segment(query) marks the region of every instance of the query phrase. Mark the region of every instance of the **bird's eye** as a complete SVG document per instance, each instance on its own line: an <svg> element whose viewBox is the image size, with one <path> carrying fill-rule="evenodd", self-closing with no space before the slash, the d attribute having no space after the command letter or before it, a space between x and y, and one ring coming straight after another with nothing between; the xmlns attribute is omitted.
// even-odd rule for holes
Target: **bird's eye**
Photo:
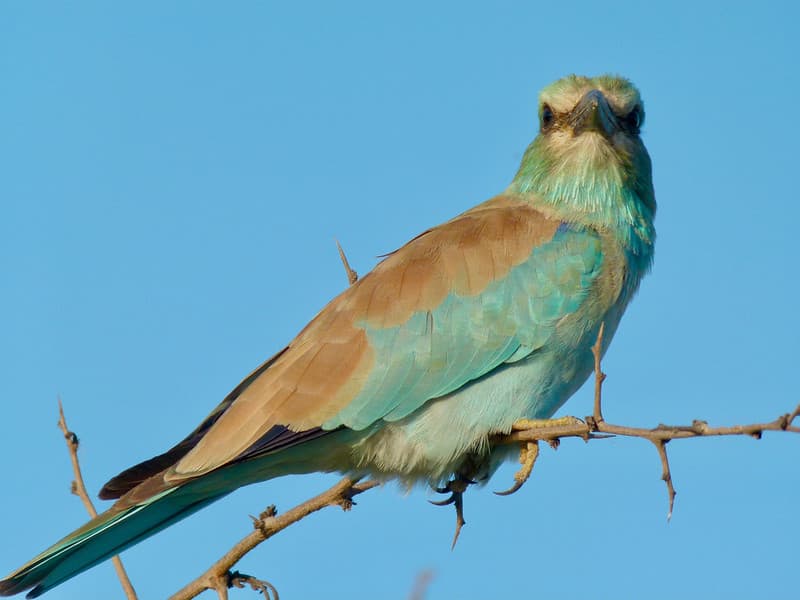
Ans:
<svg viewBox="0 0 800 600"><path fill-rule="evenodd" d="M541 125L542 129L546 129L553 123L555 118L552 109L545 103L542 108L541 115Z"/></svg>
<svg viewBox="0 0 800 600"><path fill-rule="evenodd" d="M644 115L640 107L637 106L624 117L624 121L630 131L638 133L640 128L643 123Z"/></svg>

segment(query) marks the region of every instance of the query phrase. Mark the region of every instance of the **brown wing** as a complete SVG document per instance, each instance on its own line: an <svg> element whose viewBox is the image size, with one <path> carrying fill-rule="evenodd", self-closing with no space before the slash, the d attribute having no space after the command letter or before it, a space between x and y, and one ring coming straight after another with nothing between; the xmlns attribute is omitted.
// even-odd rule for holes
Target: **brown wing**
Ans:
<svg viewBox="0 0 800 600"><path fill-rule="evenodd" d="M166 475L166 480L175 481L195 477L232 461L255 444L278 425L299 432L319 428L355 399L376 366L365 328L389 328L403 323L415 313L434 310L451 293L462 295L477 295L491 282L505 276L511 268L527 259L533 248L551 239L560 223L527 205L507 197L498 197L479 206L413 240L378 264L375 269L328 304L270 365L257 374L193 446Z"/></svg>

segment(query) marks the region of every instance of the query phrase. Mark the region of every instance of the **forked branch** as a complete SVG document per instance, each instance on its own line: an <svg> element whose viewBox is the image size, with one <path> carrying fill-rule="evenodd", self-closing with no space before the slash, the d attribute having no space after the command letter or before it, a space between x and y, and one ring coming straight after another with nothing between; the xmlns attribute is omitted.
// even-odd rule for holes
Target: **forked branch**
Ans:
<svg viewBox="0 0 800 600"><path fill-rule="evenodd" d="M594 359L595 385L593 415L582 420L574 419L565 424L563 419L554 421L553 425L513 431L509 434L496 436L492 441L493 445L520 444L538 441L557 442L566 437L579 437L586 441L616 436L632 437L646 439L654 444L658 452L662 466L662 477L667 487L669 508L668 519L672 516L676 494L665 445L672 440L701 437L745 435L760 439L764 431L783 431L800 433L800 427L793 425L794 421L800 414L800 404L790 413L781 415L772 422L718 427L710 427L706 421L694 420L691 425L668 425L660 424L654 428L648 429L611 424L605 421L602 412L602 387L607 375L601 371L601 359L604 328L601 324L597 339L592 348Z"/></svg>
<svg viewBox="0 0 800 600"><path fill-rule="evenodd" d="M59 416L58 427L63 433L71 460L74 478L71 485L71 491L74 495L78 496L89 514L94 519L98 514L86 489L77 453L79 446L78 436L68 428L60 396L58 400ZM136 593L119 556L113 556L112 562L127 599L132 600L138 599Z"/></svg>
<svg viewBox="0 0 800 600"><path fill-rule="evenodd" d="M257 546L281 531L311 514L329 506L338 506L347 511L354 505L353 498L379 484L375 481L362 482L346 477L333 487L313 498L279 515L273 505L269 507L257 518L252 516L254 530L234 546L202 575L172 596L169 600L188 600L207 590L216 590L220 599L227 599L227 591L238 574L231 573L231 568L245 555ZM273 600L278 600L277 592L271 584L258 580L261 584L273 594ZM255 578L245 576L249 581Z"/></svg>

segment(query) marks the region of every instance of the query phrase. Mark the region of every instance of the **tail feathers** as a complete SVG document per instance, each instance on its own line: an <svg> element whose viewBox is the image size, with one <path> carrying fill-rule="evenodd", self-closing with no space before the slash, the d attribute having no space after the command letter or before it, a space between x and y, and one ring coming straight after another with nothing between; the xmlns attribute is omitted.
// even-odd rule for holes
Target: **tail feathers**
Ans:
<svg viewBox="0 0 800 600"><path fill-rule="evenodd" d="M163 529L222 497L225 493L209 497L191 493L188 486L169 489L143 503L120 510L111 509L93 519L0 581L0 596L10 596L32 588L26 598L35 598L67 580Z"/></svg>

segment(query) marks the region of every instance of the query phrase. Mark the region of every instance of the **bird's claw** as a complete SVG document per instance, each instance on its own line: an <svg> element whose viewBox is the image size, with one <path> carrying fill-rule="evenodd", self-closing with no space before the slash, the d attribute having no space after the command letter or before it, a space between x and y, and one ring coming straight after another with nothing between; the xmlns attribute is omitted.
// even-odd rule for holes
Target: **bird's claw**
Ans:
<svg viewBox="0 0 800 600"><path fill-rule="evenodd" d="M532 441L521 444L519 461L523 465L514 476L515 483L508 489L504 491L494 493L501 496L507 496L512 494L519 490L526 482L529 478L531 474L539 453L539 448L538 441Z"/></svg>
<svg viewBox="0 0 800 600"><path fill-rule="evenodd" d="M445 506L451 504L455 502L455 493L451 493L449 497L443 500L439 501L429 500L430 503L436 506ZM447 493L443 491L441 492L439 490L443 488L434 488L437 493Z"/></svg>
<svg viewBox="0 0 800 600"><path fill-rule="evenodd" d="M451 550L455 547L462 528L466 523L463 514L463 495L469 485L476 483L475 481L464 477L456 477L448 482L446 486L442 487L432 488L438 493L450 493L449 497L440 501L429 500L430 503L437 506L444 506L452 504L455 506L456 514L456 526L452 543Z"/></svg>

